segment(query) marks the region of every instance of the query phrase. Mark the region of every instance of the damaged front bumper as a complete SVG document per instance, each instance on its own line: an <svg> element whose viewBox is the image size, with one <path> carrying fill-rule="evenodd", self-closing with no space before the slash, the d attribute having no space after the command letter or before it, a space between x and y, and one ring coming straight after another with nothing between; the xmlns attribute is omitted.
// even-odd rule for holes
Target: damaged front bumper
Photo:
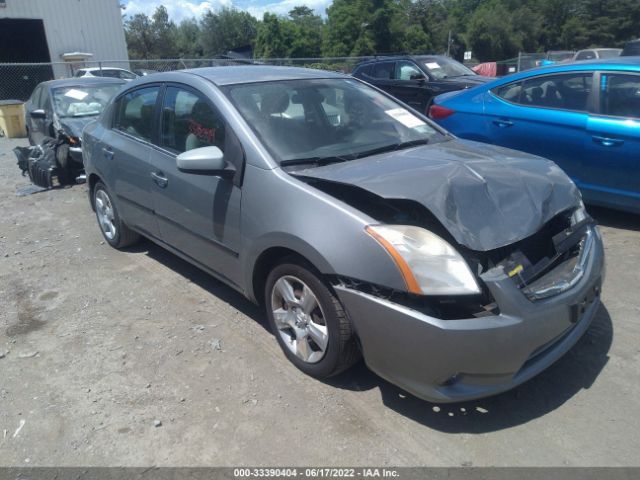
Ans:
<svg viewBox="0 0 640 480"><path fill-rule="evenodd" d="M418 397L435 402L454 402L489 396L511 389L536 375L556 361L572 347L588 328L597 310L604 271L604 253L601 238L595 226L590 226L582 243L580 254L570 268L559 267L541 279L537 289L532 283L523 289L504 272L494 268L481 277L497 304L500 313L473 318L443 320L388 300L342 285L334 287L356 329L367 366L379 375Z"/></svg>

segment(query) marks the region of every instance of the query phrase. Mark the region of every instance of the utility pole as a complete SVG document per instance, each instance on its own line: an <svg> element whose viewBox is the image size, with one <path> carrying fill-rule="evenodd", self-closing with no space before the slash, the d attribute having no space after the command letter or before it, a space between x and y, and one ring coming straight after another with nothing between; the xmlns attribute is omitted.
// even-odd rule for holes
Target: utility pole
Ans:
<svg viewBox="0 0 640 480"><path fill-rule="evenodd" d="M450 49L452 41L451 34L451 30L449 30L448 35L447 55L449 58L450 56Z"/></svg>

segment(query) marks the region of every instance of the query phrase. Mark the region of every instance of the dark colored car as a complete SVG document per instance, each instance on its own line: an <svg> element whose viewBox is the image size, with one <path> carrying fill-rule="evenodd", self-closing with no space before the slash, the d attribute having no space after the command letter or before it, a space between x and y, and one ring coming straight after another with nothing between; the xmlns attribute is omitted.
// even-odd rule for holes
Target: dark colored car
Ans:
<svg viewBox="0 0 640 480"><path fill-rule="evenodd" d="M584 210L578 189L554 163L527 154L455 138L394 98L350 76L319 70L265 66L232 66L165 72L130 82L83 132L85 166L90 200L106 242L117 249L133 244L142 234L265 306L270 326L286 357L305 373L321 379L341 372L363 356L368 366L383 377L422 398L440 402L477 398L508 390L539 373L567 352L588 328L598 308L605 256L599 232Z"/></svg>
<svg viewBox="0 0 640 480"><path fill-rule="evenodd" d="M427 56L411 56L381 57L361 63L353 70L352 75L387 92L420 112L425 112L430 101L433 97L442 93L470 88L491 81L492 78L480 76L462 64L446 56L434 55Z"/></svg>
<svg viewBox="0 0 640 480"><path fill-rule="evenodd" d="M56 157L61 167L66 168L68 158L77 164L82 165L81 137L83 128L100 114L103 108L119 90L125 81L118 79L91 77L56 80L44 82L38 85L25 105L25 121L27 129L28 138L31 145L41 145L45 139L52 138L58 140L59 145L56 153Z"/></svg>
<svg viewBox="0 0 640 480"><path fill-rule="evenodd" d="M430 117L451 132L462 138L490 143L544 157L554 161L569 175L581 190L584 200L588 203L640 213L640 59L625 57L606 60L593 60L532 70L501 79L469 92L456 92L435 98L429 112Z"/></svg>
<svg viewBox="0 0 640 480"><path fill-rule="evenodd" d="M626 43L620 55L621 56L640 56L640 39L637 39Z"/></svg>

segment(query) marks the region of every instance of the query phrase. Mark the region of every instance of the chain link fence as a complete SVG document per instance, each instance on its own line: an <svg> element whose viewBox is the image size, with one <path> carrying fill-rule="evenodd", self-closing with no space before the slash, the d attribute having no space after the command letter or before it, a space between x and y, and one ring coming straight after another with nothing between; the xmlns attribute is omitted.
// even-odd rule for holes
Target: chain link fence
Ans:
<svg viewBox="0 0 640 480"><path fill-rule="evenodd" d="M43 63L0 63L0 100L27 100L37 85L43 81L81 76L88 73L97 76L131 78L129 74L117 69L122 69L137 75L148 75L152 73L204 67L212 67L232 65L258 64L305 67L350 73L359 62L374 57L330 57L326 58L302 58L244 59L217 58L211 59L163 59L112 61L89 61L74 63L63 62Z"/></svg>

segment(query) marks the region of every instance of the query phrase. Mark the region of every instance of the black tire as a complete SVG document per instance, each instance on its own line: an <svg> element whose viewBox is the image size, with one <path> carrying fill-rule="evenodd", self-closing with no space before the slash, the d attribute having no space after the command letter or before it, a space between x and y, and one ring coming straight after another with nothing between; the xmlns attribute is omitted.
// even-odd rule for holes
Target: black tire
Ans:
<svg viewBox="0 0 640 480"><path fill-rule="evenodd" d="M266 280L264 302L271 329L287 358L299 369L310 376L321 379L336 375L354 365L361 357L361 353L358 347L352 325L338 299L330 289L320 278L320 274L309 264L296 258L287 258L270 272ZM273 313L272 292L275 284L281 277L295 277L305 283L313 292L323 313L328 333L328 343L323 357L315 363L309 363L301 359L289 349L276 326Z"/></svg>
<svg viewBox="0 0 640 480"><path fill-rule="evenodd" d="M140 235L136 232L132 230L121 220L112 196L103 183L99 181L94 186L92 194L92 199L99 227L106 242L114 248L121 249L134 244L139 241ZM113 226L115 226L115 232L112 237L106 233L101 223L100 218L99 205L97 200L98 196L102 198L103 193L108 199L113 215Z"/></svg>

